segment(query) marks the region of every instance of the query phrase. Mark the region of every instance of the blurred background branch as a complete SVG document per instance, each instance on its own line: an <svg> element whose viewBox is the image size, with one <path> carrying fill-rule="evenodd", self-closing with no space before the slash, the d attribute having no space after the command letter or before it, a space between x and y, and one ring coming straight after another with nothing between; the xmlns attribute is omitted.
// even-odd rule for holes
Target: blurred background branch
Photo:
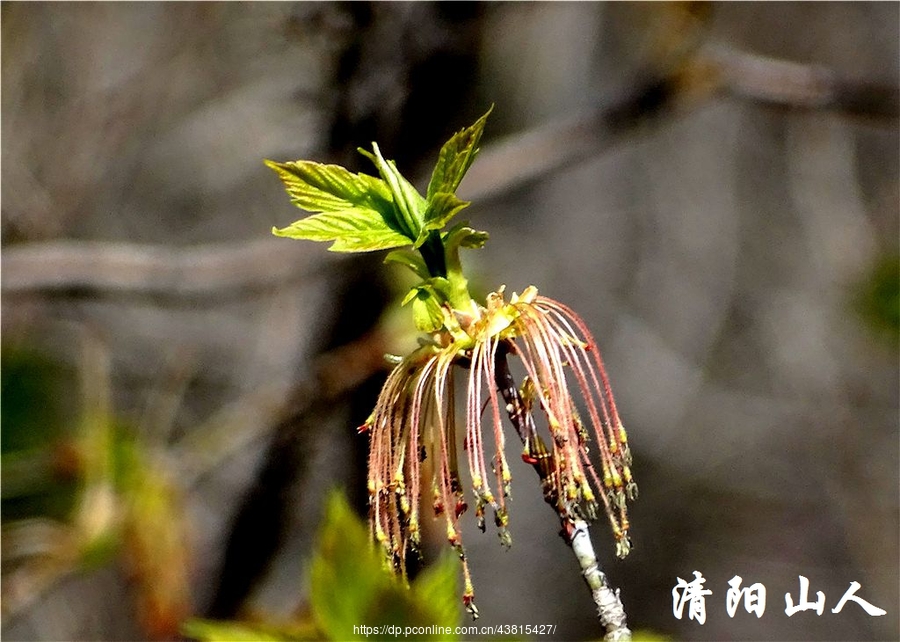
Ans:
<svg viewBox="0 0 900 642"><path fill-rule="evenodd" d="M718 46L700 52L669 76L654 79L636 94L618 98L612 108L542 124L486 146L462 192L469 201L485 202L598 153L619 136L627 135L647 114L648 101L653 97L655 110L688 104L693 108L720 91L743 99L795 109L830 110L880 121L883 126L895 127L898 116L898 86L842 78L822 66L804 65ZM187 248L94 242L59 241L8 248L2 280L3 292L13 293L37 290L87 290L179 296L201 296L268 287L290 281L310 268L310 252L275 238L217 246L194 246ZM629 122L622 118L627 114L635 115Z"/></svg>

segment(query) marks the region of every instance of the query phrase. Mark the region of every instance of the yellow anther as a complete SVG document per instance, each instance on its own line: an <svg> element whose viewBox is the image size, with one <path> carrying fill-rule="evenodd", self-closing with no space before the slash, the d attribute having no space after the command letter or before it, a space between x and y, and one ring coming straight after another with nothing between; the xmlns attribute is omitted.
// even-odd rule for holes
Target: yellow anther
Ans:
<svg viewBox="0 0 900 642"><path fill-rule="evenodd" d="M611 474L613 485L618 488L622 486L622 478L617 470L613 469Z"/></svg>
<svg viewBox="0 0 900 642"><path fill-rule="evenodd" d="M535 286L529 285L520 295L514 292L511 298L511 303L514 304L521 302L531 304L537 296L538 290Z"/></svg>

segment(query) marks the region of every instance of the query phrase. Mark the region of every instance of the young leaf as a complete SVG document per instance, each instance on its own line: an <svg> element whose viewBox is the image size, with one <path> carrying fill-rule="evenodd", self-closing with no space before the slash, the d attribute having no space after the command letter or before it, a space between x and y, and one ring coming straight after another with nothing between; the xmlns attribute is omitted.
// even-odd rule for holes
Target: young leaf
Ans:
<svg viewBox="0 0 900 642"><path fill-rule="evenodd" d="M452 284L444 277L433 277L427 279L420 284L412 288L402 300L401 305L405 305L412 301L412 308L415 325L419 331L432 332L439 330L444 325L444 318L441 303L448 300L452 290Z"/></svg>
<svg viewBox="0 0 900 642"><path fill-rule="evenodd" d="M469 202L460 200L454 193L440 192L435 194L429 199L424 217L424 225L416 242L415 247L421 246L427 238L428 232L442 229L457 213L470 204Z"/></svg>
<svg viewBox="0 0 900 642"><path fill-rule="evenodd" d="M426 202L418 192L400 173L393 161L384 160L377 143L372 143L374 154L360 148L358 151L370 159L376 166L384 182L388 187L392 196L396 214L404 229L411 237L418 237L423 224Z"/></svg>
<svg viewBox="0 0 900 642"><path fill-rule="evenodd" d="M443 316L440 305L432 292L422 289L417 291L417 296L413 299L412 308L414 322L418 331L423 332L434 332L440 329L443 325Z"/></svg>
<svg viewBox="0 0 900 642"><path fill-rule="evenodd" d="M282 229L273 228L273 234L285 237L318 241L334 241L329 251L342 252L361 252L388 249L409 245L411 241L408 237L387 225L380 214L371 210L353 209L339 212L324 212L301 219Z"/></svg>
<svg viewBox="0 0 900 642"><path fill-rule="evenodd" d="M355 174L339 166L303 161L284 163L265 161L281 178L293 203L303 209L317 214L298 221L283 229L272 229L276 235L318 241L335 241L330 250L343 252L379 250L405 245L415 240L415 235L407 235L396 217L390 189L382 180L363 174Z"/></svg>
<svg viewBox="0 0 900 642"><path fill-rule="evenodd" d="M293 203L302 209L312 212L343 211L356 207L374 210L388 214L392 214L390 189L380 179L364 174L355 174L340 166L322 164L311 161L298 161L283 163L265 160L265 164L276 172L281 179Z"/></svg>
<svg viewBox="0 0 900 642"><path fill-rule="evenodd" d="M427 292L436 296L440 300L446 300L451 291L451 284L445 277L429 277L419 284L415 286L409 291L401 302L401 306L405 305L414 299L415 297L423 292Z"/></svg>
<svg viewBox="0 0 900 642"><path fill-rule="evenodd" d="M473 229L463 224L458 224L442 236L445 248L447 249L448 255L452 252L461 247L475 249L483 247L489 237L488 232Z"/></svg>
<svg viewBox="0 0 900 642"><path fill-rule="evenodd" d="M384 261L385 264L394 263L406 266L422 279L425 280L429 278L430 274L424 260L419 253L409 249L399 249L391 252L386 255Z"/></svg>
<svg viewBox="0 0 900 642"><path fill-rule="evenodd" d="M489 114L493 109L493 105L488 111L472 125L458 132L445 143L440 152L438 161L432 175L426 194L427 201L431 201L435 195L442 192L449 193L454 193L471 165L478 151L478 146Z"/></svg>

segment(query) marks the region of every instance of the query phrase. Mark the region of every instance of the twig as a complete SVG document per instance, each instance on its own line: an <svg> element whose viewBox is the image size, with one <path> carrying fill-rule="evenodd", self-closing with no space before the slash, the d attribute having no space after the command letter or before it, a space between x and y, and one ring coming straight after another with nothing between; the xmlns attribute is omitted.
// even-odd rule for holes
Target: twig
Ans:
<svg viewBox="0 0 900 642"><path fill-rule="evenodd" d="M895 126L898 113L898 89L896 84L881 84L843 76L824 66L807 64L758 55L728 47L711 45L702 49L697 58L698 62L717 66L723 88L731 94L751 101L785 106L790 108L828 110L855 116L883 119Z"/></svg>
<svg viewBox="0 0 900 642"><path fill-rule="evenodd" d="M590 537L588 524L585 520L560 508L549 462L551 457L537 432L531 414L526 411L507 362L508 346L501 342L498 347L495 359L495 382L506 404L507 413L524 445L528 443L534 459L533 467L540 477L544 499L559 517L562 525L561 535L573 550L597 608L598 617L606 632L605 639L609 642L622 642L631 640L631 632L628 628L625 613L618 590L611 587L604 572L600 568Z"/></svg>
<svg viewBox="0 0 900 642"><path fill-rule="evenodd" d="M303 277L308 278L313 271L333 264L338 257L333 253L313 251L273 238L237 244L211 244L183 248L125 243L58 241L9 246L3 250L2 288L4 294L44 291L88 290L112 293L178 297L219 296L233 290L259 289L291 282Z"/></svg>

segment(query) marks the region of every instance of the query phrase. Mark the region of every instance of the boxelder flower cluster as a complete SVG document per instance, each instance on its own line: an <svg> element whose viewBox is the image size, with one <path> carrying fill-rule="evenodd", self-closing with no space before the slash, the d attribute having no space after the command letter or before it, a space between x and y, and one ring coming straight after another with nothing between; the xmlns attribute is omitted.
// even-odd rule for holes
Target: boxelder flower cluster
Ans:
<svg viewBox="0 0 900 642"><path fill-rule="evenodd" d="M275 233L287 237L334 242L331 250L347 252L392 249L385 260L409 266L421 279L403 301L411 306L416 327L423 333L416 350L395 362L374 409L360 431L370 433L368 482L372 534L397 572L405 575L406 555L418 547L421 530L421 505L426 501L445 525L447 538L463 562L464 602L473 616L478 616L459 523L471 500L479 527L484 530L486 511L490 511L503 543L509 545L507 505L512 481L502 417L505 413L517 432L521 458L539 473L544 499L553 507L566 529L594 518L602 505L623 558L630 548L626 502L636 496L627 439L595 341L578 315L565 305L540 295L533 285L507 299L503 286L479 304L470 296L459 258L459 249L483 247L487 234L459 224L444 232L444 227L467 203L456 198L455 191L476 154L487 113L472 126L460 131L444 145L424 198L373 145L373 153L359 150L373 161L381 178L307 161L268 164L281 176L294 203L313 214ZM462 384L466 390L465 419L456 421L455 387ZM517 358L524 375L518 385L510 370L509 357ZM460 475L460 460L465 459L466 477Z"/></svg>

